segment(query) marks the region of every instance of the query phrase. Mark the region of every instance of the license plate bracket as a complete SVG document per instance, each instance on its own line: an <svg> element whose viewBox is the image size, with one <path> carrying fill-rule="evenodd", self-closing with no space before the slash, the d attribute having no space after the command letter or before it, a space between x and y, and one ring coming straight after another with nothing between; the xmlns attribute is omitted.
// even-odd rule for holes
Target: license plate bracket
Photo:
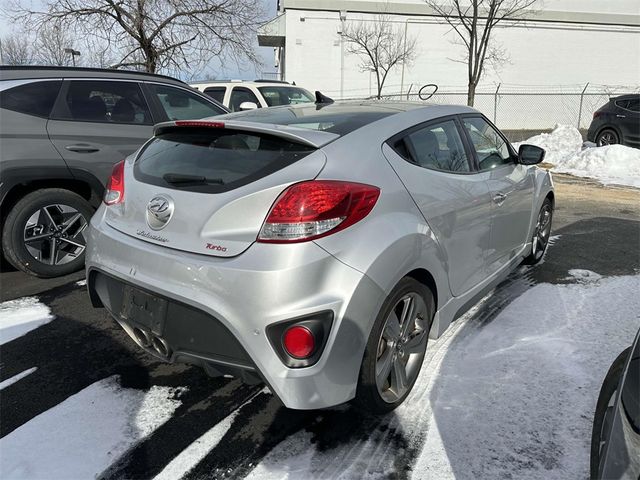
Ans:
<svg viewBox="0 0 640 480"><path fill-rule="evenodd" d="M145 292L135 287L128 285L124 285L123 292L123 300L120 315L123 319L133 324L150 330L157 335L162 335L166 318L168 305L167 300Z"/></svg>

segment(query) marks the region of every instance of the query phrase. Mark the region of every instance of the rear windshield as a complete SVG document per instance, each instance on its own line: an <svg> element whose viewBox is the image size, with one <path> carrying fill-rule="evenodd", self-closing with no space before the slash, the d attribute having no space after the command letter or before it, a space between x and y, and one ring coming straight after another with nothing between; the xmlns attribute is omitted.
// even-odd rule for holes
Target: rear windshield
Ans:
<svg viewBox="0 0 640 480"><path fill-rule="evenodd" d="M137 180L162 187L207 193L215 193L227 191L252 182L270 174L291 164L312 152L314 148L269 135L239 132L232 130L205 128L182 128L159 135L148 143L137 159L134 168L134 175Z"/></svg>

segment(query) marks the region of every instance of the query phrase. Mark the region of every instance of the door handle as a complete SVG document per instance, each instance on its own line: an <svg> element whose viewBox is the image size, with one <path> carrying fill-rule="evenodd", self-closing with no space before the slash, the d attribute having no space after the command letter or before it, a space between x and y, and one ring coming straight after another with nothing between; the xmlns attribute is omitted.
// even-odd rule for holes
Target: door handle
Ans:
<svg viewBox="0 0 640 480"><path fill-rule="evenodd" d="M503 203L507 197L509 195L499 192L493 195L493 202L499 205Z"/></svg>
<svg viewBox="0 0 640 480"><path fill-rule="evenodd" d="M64 147L66 149L73 152L82 153L91 153L98 152L100 149L97 147L92 145L86 144L75 144L71 145L68 145Z"/></svg>
<svg viewBox="0 0 640 480"><path fill-rule="evenodd" d="M618 118L626 118L626 115L621 115L619 114L615 116Z"/></svg>

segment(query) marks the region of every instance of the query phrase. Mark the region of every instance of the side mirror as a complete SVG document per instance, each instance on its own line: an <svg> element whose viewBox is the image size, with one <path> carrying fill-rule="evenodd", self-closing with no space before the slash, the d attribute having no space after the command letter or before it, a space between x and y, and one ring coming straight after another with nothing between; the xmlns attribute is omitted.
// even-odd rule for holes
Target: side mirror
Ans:
<svg viewBox="0 0 640 480"><path fill-rule="evenodd" d="M239 106L240 111L244 111L248 110L257 109L258 107L258 105L256 103L247 101L246 102L242 102Z"/></svg>
<svg viewBox="0 0 640 480"><path fill-rule="evenodd" d="M542 148L534 145L524 144L520 145L518 155L518 163L525 165L534 165L538 164L542 162L545 156L545 150Z"/></svg>

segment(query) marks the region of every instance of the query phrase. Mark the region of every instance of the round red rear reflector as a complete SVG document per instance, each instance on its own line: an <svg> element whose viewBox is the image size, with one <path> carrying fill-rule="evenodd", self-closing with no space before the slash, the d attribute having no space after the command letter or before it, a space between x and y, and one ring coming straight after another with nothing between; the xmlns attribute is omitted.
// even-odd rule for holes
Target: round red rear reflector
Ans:
<svg viewBox="0 0 640 480"><path fill-rule="evenodd" d="M287 353L292 357L298 359L303 359L309 357L313 351L315 346L315 339L312 332L306 327L298 325L288 328L285 332L283 338L284 347Z"/></svg>

